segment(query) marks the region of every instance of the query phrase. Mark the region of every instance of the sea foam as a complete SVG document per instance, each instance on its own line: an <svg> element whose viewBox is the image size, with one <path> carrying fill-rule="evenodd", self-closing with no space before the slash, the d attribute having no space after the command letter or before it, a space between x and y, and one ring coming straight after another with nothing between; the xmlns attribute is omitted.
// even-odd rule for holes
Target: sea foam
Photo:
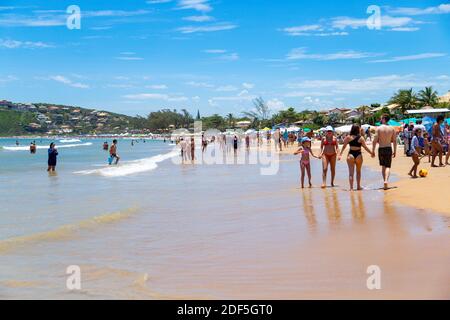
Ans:
<svg viewBox="0 0 450 320"><path fill-rule="evenodd" d="M92 174L100 175L106 177L121 177L144 172L151 171L157 168L159 163L179 155L179 151L173 151L166 154L161 154L148 158L125 162L117 166L110 166L99 169L79 171L74 173L85 175L94 175Z"/></svg>
<svg viewBox="0 0 450 320"><path fill-rule="evenodd" d="M12 151L28 151L30 150L30 146L14 146L10 147L6 146L1 147L5 150ZM72 148L76 147L89 146L93 144L90 142L86 142L88 143L74 144L66 144L58 146L56 146L57 149L64 148ZM42 145L37 145L36 148L39 149L48 149L49 147L50 146Z"/></svg>

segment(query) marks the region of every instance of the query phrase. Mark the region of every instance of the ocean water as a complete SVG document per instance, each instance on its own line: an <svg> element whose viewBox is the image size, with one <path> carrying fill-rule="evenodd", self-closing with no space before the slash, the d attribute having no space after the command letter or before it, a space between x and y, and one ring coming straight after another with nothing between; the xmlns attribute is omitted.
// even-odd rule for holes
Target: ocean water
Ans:
<svg viewBox="0 0 450 320"><path fill-rule="evenodd" d="M27 151L30 140L20 140L22 148L15 148L15 140L0 139L0 247L0 298L87 299L296 298L449 298L449 219L423 210L399 207L386 202L380 188L378 173L364 169L365 192L346 192L347 169L342 163L338 164L338 187L323 190L317 187L303 190L299 189L298 158L288 155L280 157L278 174L261 176L259 165L176 165L172 161L179 153L164 142L152 140L141 141L131 147L131 140L120 140L118 149L123 162L117 167L106 166L108 154L102 150L103 140L57 141L59 151L57 175L49 175L46 170L48 140L35 140L41 147L34 156ZM383 290L371 291L366 288L367 268L371 265L379 265L383 271ZM82 289L73 291L66 288L67 266L80 266ZM316 186L320 184L320 161L313 161L313 181Z"/></svg>

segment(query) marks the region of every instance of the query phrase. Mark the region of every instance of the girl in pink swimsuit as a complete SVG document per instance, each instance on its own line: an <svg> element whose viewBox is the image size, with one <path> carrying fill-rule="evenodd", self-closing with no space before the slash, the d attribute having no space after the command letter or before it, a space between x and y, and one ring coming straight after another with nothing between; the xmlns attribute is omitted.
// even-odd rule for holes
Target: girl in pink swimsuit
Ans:
<svg viewBox="0 0 450 320"><path fill-rule="evenodd" d="M311 177L311 173L310 156L317 158L312 151L311 146L311 140L307 137L302 139L302 146L293 154L296 155L300 154L301 156L300 160L301 176L301 187L304 188L305 172L305 170L308 176L309 184L310 189L312 186Z"/></svg>

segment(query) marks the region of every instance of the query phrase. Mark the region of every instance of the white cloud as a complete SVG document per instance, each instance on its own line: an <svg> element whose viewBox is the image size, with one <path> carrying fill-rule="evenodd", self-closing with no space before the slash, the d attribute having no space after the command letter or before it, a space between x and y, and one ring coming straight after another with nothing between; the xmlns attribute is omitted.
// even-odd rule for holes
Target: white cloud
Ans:
<svg viewBox="0 0 450 320"><path fill-rule="evenodd" d="M42 42L22 41L7 39L8 40L0 39L0 47L9 48L7 49L26 48L34 49L37 48L48 48L53 47L52 45Z"/></svg>
<svg viewBox="0 0 450 320"><path fill-rule="evenodd" d="M11 13L12 14L0 14L0 26L17 27L47 27L66 26L67 14L64 10L35 10L32 14L28 15ZM101 10L97 11L83 11L82 14L83 18L112 17L130 17L144 15L151 13L151 11L147 10L124 11L122 10Z"/></svg>
<svg viewBox="0 0 450 320"><path fill-rule="evenodd" d="M82 83L76 82L74 82L68 78L60 75L55 75L57 76L50 76L49 79L62 83L71 87L83 89L87 89L90 87L87 85Z"/></svg>
<svg viewBox="0 0 450 320"><path fill-rule="evenodd" d="M203 26L187 26L178 28L177 30L182 33L185 34L197 33L202 32L215 32L220 31L231 30L237 28L237 25L228 23L224 23L220 24L211 25Z"/></svg>
<svg viewBox="0 0 450 320"><path fill-rule="evenodd" d="M255 86L255 84L251 83L244 82L243 84L242 82L242 86L246 89L253 89Z"/></svg>
<svg viewBox="0 0 450 320"><path fill-rule="evenodd" d="M288 54L286 58L288 60L298 60L305 59L325 61L333 60L354 59L359 59L376 56L381 54L368 53L366 52L351 51L353 50L333 53L327 54L308 54L306 48L298 48L291 50Z"/></svg>
<svg viewBox="0 0 450 320"><path fill-rule="evenodd" d="M166 94L152 93L141 93L139 94L134 94L124 95L123 98L131 100L161 100L171 102L181 102L190 100L186 97L182 96L175 96Z"/></svg>
<svg viewBox="0 0 450 320"><path fill-rule="evenodd" d="M219 86L216 90L216 91L221 92L228 92L237 91L238 89L237 87L230 85L227 85L223 86Z"/></svg>
<svg viewBox="0 0 450 320"><path fill-rule="evenodd" d="M146 2L149 4L159 4L168 3L172 2L172 0L150 0Z"/></svg>
<svg viewBox="0 0 450 320"><path fill-rule="evenodd" d="M157 90L167 90L168 88L168 86L164 84L160 84L162 85L149 85L145 87L147 88Z"/></svg>
<svg viewBox="0 0 450 320"><path fill-rule="evenodd" d="M222 54L227 52L226 50L218 49L209 49L204 51L205 53L214 54Z"/></svg>
<svg viewBox="0 0 450 320"><path fill-rule="evenodd" d="M315 90L317 97L321 92L331 94L357 94L362 92L367 93L371 93L389 90L389 91L407 88L421 88L427 86L443 85L442 80L438 80L437 78L425 78L422 76L417 76L413 74L401 75L391 74L393 75L389 75L347 80L336 79L334 80L304 80L297 82L291 82L286 85L287 88L303 91Z"/></svg>
<svg viewBox="0 0 450 320"><path fill-rule="evenodd" d="M445 14L450 13L450 4L440 4L442 5L432 7L422 8L407 7L391 8L387 8L388 12L394 14L412 16L420 15L439 14Z"/></svg>
<svg viewBox="0 0 450 320"><path fill-rule="evenodd" d="M442 53L424 53L420 54L404 56L399 56L391 58L379 60L369 61L372 63L380 63L391 62L406 61L417 60L434 58L446 56L448 54Z"/></svg>
<svg viewBox="0 0 450 320"><path fill-rule="evenodd" d="M212 7L211 6L208 2L210 1L208 0L179 0L178 4L178 8L181 9L190 9L202 12L207 12L212 11Z"/></svg>
<svg viewBox="0 0 450 320"><path fill-rule="evenodd" d="M126 56L120 56L115 58L119 60L130 61L135 61L144 60L144 59L140 57Z"/></svg>
<svg viewBox="0 0 450 320"><path fill-rule="evenodd" d="M186 82L186 85L193 86L191 87L204 88L214 88L214 85L206 82L188 81L190 82Z"/></svg>
<svg viewBox="0 0 450 320"><path fill-rule="evenodd" d="M228 61L235 61L240 59L240 58L238 53L228 53L230 54L226 54L218 56L218 59Z"/></svg>
<svg viewBox="0 0 450 320"><path fill-rule="evenodd" d="M275 98L267 101L267 106L268 106L270 110L277 111L278 111L286 109L286 106L284 102L280 100Z"/></svg>
<svg viewBox="0 0 450 320"><path fill-rule="evenodd" d="M185 17L182 19L186 21L199 22L208 22L213 20L214 18L210 16L206 15L201 15L199 16L191 16Z"/></svg>

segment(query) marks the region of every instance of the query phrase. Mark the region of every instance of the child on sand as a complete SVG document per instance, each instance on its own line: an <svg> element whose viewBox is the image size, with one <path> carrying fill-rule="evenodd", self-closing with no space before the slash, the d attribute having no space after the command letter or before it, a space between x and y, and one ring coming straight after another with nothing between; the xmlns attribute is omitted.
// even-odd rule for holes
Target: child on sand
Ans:
<svg viewBox="0 0 450 320"><path fill-rule="evenodd" d="M424 138L422 136L422 130L420 129L416 129L413 138L412 138L410 147L409 154L412 158L414 164L408 174L413 178L418 178L417 174L418 166L420 165L421 155L425 156L424 152L423 151L425 146L424 142Z"/></svg>
<svg viewBox="0 0 450 320"><path fill-rule="evenodd" d="M301 156L300 162L301 174L301 187L304 188L305 172L305 170L308 176L309 184L310 189L312 186L311 180L311 176L310 155L311 155L316 158L320 158L316 156L315 156L311 148L311 139L307 137L306 137L302 139L302 144L300 148L293 154L296 155L300 154Z"/></svg>

